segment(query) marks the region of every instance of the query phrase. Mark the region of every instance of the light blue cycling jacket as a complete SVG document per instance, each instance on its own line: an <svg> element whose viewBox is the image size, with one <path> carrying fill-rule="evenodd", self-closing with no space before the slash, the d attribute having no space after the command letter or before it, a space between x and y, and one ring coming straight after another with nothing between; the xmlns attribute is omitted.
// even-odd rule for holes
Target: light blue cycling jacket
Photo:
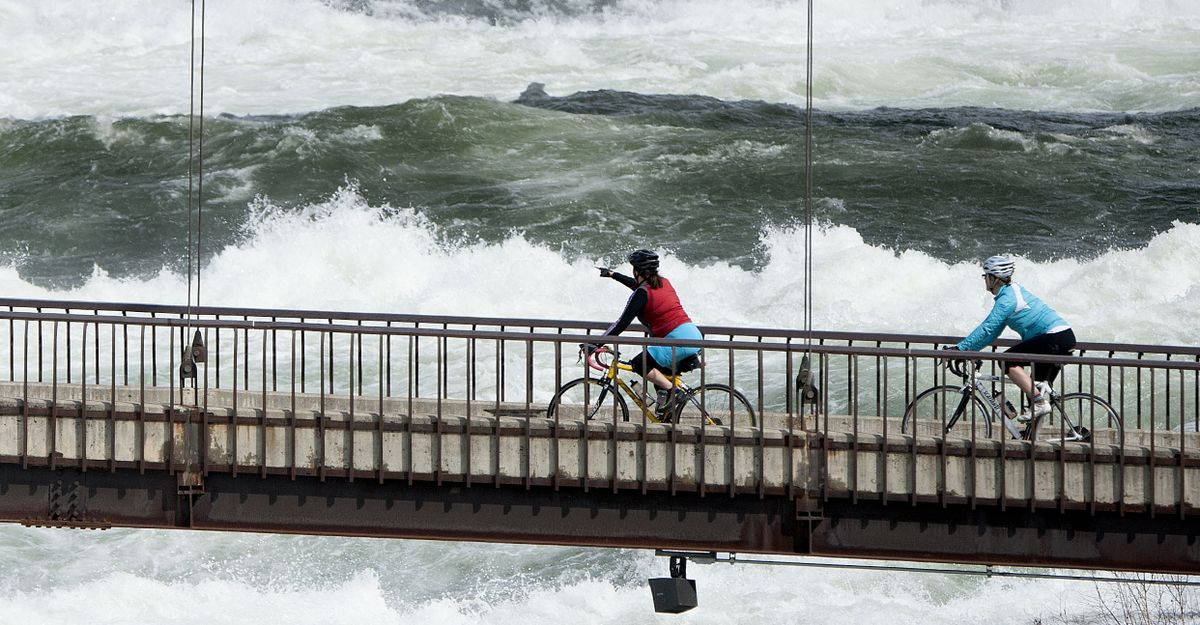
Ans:
<svg viewBox="0 0 1200 625"><path fill-rule="evenodd" d="M990 344L1000 335L1006 325L1011 328L1025 340L1045 334L1062 331L1070 328L1066 321L1045 303L1019 284L1011 283L1002 287L994 297L994 305L988 316L965 338L957 344L958 349L966 351L977 351Z"/></svg>

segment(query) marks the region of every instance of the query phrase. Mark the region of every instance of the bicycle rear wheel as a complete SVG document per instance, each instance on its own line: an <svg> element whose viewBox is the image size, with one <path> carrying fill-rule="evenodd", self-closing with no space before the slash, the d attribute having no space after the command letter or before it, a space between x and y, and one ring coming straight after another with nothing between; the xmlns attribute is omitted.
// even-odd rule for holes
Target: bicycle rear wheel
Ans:
<svg viewBox="0 0 1200 625"><path fill-rule="evenodd" d="M609 383L593 378L578 378L564 384L551 400L547 409L547 416L551 418L583 420L596 418L603 420L612 420L614 412L621 421L629 421L629 411L625 399L616 392L616 387Z"/></svg>
<svg viewBox="0 0 1200 625"><path fill-rule="evenodd" d="M943 385L930 388L919 394L907 407L901 425L901 433L919 435L941 437L948 433L947 426L957 435L970 438L972 424L976 429L976 434L986 438L992 436L992 409L979 397L973 393L965 392L961 386Z"/></svg>
<svg viewBox="0 0 1200 625"><path fill-rule="evenodd" d="M1036 421L1030 434L1029 439L1052 442L1067 441L1089 441L1095 438L1096 442L1123 445L1124 439L1124 430L1121 418L1107 402L1089 393L1073 393L1059 396L1053 403L1051 415L1044 416Z"/></svg>
<svg viewBox="0 0 1200 625"><path fill-rule="evenodd" d="M707 384L689 390L673 413L673 422L699 426L703 421L710 425L726 425L734 427L752 427L757 425L757 419L751 404L741 392L725 384Z"/></svg>

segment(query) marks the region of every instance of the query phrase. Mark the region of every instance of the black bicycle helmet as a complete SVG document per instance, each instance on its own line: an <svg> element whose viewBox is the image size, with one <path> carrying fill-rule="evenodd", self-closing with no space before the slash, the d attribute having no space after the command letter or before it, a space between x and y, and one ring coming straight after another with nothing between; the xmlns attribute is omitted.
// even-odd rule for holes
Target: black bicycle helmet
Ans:
<svg viewBox="0 0 1200 625"><path fill-rule="evenodd" d="M632 265L634 269L642 273L656 273L659 266L659 256L654 252L647 249L639 249L630 253L627 257L627 261Z"/></svg>

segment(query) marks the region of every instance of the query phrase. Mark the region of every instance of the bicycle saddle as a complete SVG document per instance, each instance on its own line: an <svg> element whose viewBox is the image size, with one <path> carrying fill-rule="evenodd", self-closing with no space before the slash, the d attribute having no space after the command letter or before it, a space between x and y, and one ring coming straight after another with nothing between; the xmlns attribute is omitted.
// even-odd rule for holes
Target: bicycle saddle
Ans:
<svg viewBox="0 0 1200 625"><path fill-rule="evenodd" d="M689 372L701 367L702 363L699 355L692 355L680 360L676 365L677 371L680 374Z"/></svg>

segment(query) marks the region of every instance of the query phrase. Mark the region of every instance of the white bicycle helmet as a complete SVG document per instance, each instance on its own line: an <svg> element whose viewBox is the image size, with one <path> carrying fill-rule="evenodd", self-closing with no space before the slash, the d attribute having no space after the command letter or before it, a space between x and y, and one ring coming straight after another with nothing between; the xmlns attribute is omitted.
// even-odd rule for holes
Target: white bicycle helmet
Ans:
<svg viewBox="0 0 1200 625"><path fill-rule="evenodd" d="M1005 279L1011 278L1015 268L1015 263L1009 256L998 256L988 257L982 264L982 268L986 274Z"/></svg>

